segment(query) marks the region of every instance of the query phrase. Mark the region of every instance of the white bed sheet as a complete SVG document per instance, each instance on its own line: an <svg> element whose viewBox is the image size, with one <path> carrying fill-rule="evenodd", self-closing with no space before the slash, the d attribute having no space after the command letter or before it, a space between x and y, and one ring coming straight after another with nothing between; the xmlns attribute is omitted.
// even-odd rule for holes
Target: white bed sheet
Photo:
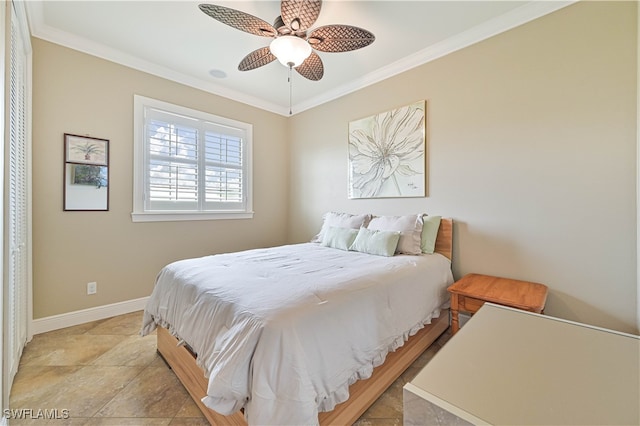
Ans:
<svg viewBox="0 0 640 426"><path fill-rule="evenodd" d="M446 287L453 282L450 260L438 254L416 256L400 255L384 257L323 247L315 242L181 260L162 268L144 314L142 334L146 335L160 325L185 342L198 354L197 361L209 379L205 405L223 414L229 415L243 407L248 424L316 424L318 411L328 411L348 398L348 386L357 380L369 377L374 367L383 363L387 353L402 345L407 339L440 313L448 302Z"/></svg>

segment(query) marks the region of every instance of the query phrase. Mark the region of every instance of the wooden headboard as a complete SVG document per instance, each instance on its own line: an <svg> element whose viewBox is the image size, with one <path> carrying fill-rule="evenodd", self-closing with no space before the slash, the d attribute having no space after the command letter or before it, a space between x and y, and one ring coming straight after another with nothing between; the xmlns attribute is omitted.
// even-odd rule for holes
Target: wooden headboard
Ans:
<svg viewBox="0 0 640 426"><path fill-rule="evenodd" d="M450 218L442 218L436 239L435 248L435 252L443 255L450 260L452 259L452 242L453 220Z"/></svg>

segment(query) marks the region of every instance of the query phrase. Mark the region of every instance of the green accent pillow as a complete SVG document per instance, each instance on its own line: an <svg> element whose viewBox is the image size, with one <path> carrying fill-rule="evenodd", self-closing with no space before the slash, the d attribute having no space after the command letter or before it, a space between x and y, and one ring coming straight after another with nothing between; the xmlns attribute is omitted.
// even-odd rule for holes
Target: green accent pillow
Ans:
<svg viewBox="0 0 640 426"><path fill-rule="evenodd" d="M434 253L436 240L441 220L441 216L435 216L423 215L423 224L421 240L421 248L423 253L430 254Z"/></svg>
<svg viewBox="0 0 640 426"><path fill-rule="evenodd" d="M394 255L400 238L400 232L392 231L369 230L369 229L362 227L358 232L356 238L348 250L377 255L385 256L389 257Z"/></svg>
<svg viewBox="0 0 640 426"><path fill-rule="evenodd" d="M359 229L346 228L330 226L326 231L323 236L321 243L322 246L335 248L348 251L355 239Z"/></svg>

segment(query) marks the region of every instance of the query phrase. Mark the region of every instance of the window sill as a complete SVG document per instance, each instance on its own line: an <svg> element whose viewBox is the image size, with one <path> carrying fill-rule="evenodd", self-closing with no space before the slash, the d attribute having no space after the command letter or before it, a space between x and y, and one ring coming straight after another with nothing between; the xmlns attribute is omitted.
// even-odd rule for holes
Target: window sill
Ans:
<svg viewBox="0 0 640 426"><path fill-rule="evenodd" d="M173 212L132 212L131 214L132 222L154 222L177 221L215 220L244 219L253 219L253 211L249 212L187 212L183 213Z"/></svg>

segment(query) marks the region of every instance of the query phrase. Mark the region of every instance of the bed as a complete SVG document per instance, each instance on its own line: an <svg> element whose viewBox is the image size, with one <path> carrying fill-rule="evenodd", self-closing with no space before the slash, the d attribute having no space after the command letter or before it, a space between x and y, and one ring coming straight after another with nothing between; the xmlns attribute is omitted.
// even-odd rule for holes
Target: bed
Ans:
<svg viewBox="0 0 640 426"><path fill-rule="evenodd" d="M217 255L174 262L161 270L144 314L142 335L157 329L158 351L178 377L211 424L239 425L258 424L352 424L382 393L449 325L447 286L453 282L451 271L452 221L443 217L439 226L433 254L417 255L374 256L368 253L340 250L315 242Z"/></svg>

